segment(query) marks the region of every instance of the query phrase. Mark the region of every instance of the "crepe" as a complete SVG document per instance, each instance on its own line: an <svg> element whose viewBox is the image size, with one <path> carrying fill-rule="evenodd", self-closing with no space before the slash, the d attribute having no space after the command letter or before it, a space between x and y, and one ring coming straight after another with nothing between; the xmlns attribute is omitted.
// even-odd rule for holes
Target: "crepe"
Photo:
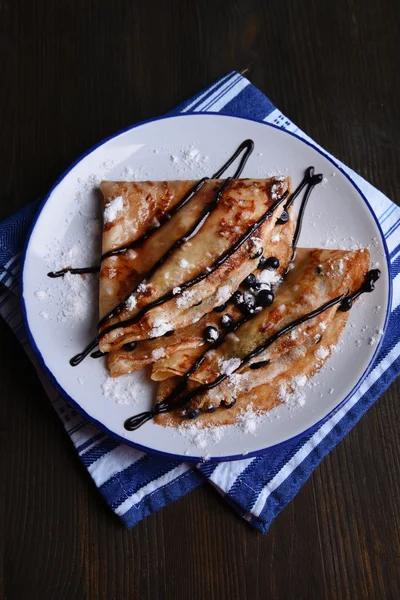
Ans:
<svg viewBox="0 0 400 600"><path fill-rule="evenodd" d="M221 409L211 413L200 413L196 421L200 427L209 427L234 424L248 409L257 413L264 413L286 402L290 405L298 400L298 393L305 395L304 386L304 377L308 380L320 370L333 353L348 319L349 313L337 311L319 343L310 338L307 343L297 347L283 354L264 370L264 384L251 386L251 377L255 371L248 371L249 377L242 380L242 387L236 393L236 403L229 409ZM179 411L176 411L155 416L155 422L160 425L177 427L193 423L182 416ZM161 401L172 391L179 381L178 376L160 382L157 394L157 402ZM190 388L195 387L193 382Z"/></svg>
<svg viewBox="0 0 400 600"><path fill-rule="evenodd" d="M128 288L132 293L118 314L103 320L100 329L100 351L107 352L117 349L129 342L158 337L169 331L184 327L198 320L206 313L226 301L244 278L254 270L254 257L260 248L265 248L269 245L273 228L283 209L283 199L290 186L289 178L273 178L263 180L247 179L228 180L215 207L194 232L192 236L168 256L155 272L143 282L143 277L168 250L199 221L206 206L213 202L224 180L208 180L188 202L139 246L124 253L103 259L100 275L100 313L103 318L111 308L118 304ZM103 240L103 254L127 244L139 238L155 219L159 221L174 202L178 204L183 194L189 191L194 182L148 182L131 184L103 182L101 187L105 200L105 220ZM264 222L239 246L239 241L266 215ZM203 278L185 291L179 288L195 277ZM148 305L163 298L168 293L172 297L147 311ZM236 245L237 249L216 267L216 261L231 251ZM133 321L130 325L120 327L119 322Z"/></svg>
<svg viewBox="0 0 400 600"><path fill-rule="evenodd" d="M298 249L294 267L278 290L273 304L243 324L217 348L207 352L202 364L191 376L191 388L204 384L209 384L225 373L232 373L229 377L212 390L198 393L188 403L187 410L206 409L219 406L222 401L228 403L243 396L246 406L250 403L250 391L260 386L259 392L254 392L256 404L260 405L272 374L278 369L276 376L282 371L289 382L298 368L311 372L317 369L317 360L311 349L332 326L331 335L339 337L345 322L336 304L282 336L255 357L240 366L240 361L287 325L319 308L327 302L359 288L367 271L369 263L369 254L367 250L348 251L338 250ZM157 423L166 423L172 416L163 414L157 416ZM252 363L264 363L270 361L261 368L250 369ZM160 387L162 394L167 394L167 387L171 388L171 383ZM277 400L276 391L271 395L268 390L268 398ZM298 355L299 347L304 349L304 357ZM191 365L182 365L184 375ZM178 372L175 365L174 373Z"/></svg>
<svg viewBox="0 0 400 600"><path fill-rule="evenodd" d="M223 312L219 311L212 311L204 316L198 321L186 327L177 330L170 336L139 341L134 349L130 351L119 349L111 352L108 357L108 364L110 375L114 378L126 373L132 373L151 363L155 363L152 373L152 379L158 381L162 380L175 374L179 374L185 371L183 360L192 363L195 357L210 345L204 340L204 331L207 326L214 326L221 329L222 314L228 314L233 317L235 321L242 317L242 313L234 303L230 303ZM295 227L295 221L293 207L288 210L289 216L287 223L276 225L271 242L267 251L279 260L279 267L275 272L270 274L273 279L277 279L286 272L292 252L291 244ZM257 277L262 272L258 267L253 272ZM175 372L175 364L181 363Z"/></svg>

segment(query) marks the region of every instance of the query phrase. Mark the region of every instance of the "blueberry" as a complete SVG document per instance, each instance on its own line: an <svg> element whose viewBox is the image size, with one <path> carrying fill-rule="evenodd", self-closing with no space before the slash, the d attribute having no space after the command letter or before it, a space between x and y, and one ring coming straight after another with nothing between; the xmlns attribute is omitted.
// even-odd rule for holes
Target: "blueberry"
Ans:
<svg viewBox="0 0 400 600"><path fill-rule="evenodd" d="M131 342L130 342L123 345L123 349L126 351L132 351L136 348L137 344L137 342L135 341Z"/></svg>
<svg viewBox="0 0 400 600"><path fill-rule="evenodd" d="M279 268L280 264L279 259L276 257L273 256L266 259L265 266L264 268L275 270Z"/></svg>
<svg viewBox="0 0 400 600"><path fill-rule="evenodd" d="M262 269L266 267L266 265L267 259L263 256L262 255L258 264L258 268Z"/></svg>
<svg viewBox="0 0 400 600"><path fill-rule="evenodd" d="M253 313L256 306L256 303L254 295L249 292L245 292L244 296L244 300L242 304L239 305L239 308L244 315L248 315Z"/></svg>
<svg viewBox="0 0 400 600"><path fill-rule="evenodd" d="M215 311L218 312L222 312L226 309L227 305L227 303L225 303L221 305L214 308Z"/></svg>
<svg viewBox="0 0 400 600"><path fill-rule="evenodd" d="M244 303L244 297L242 292L238 290L233 294L233 299L236 304L239 305Z"/></svg>
<svg viewBox="0 0 400 600"><path fill-rule="evenodd" d="M244 283L245 286L250 287L255 284L257 280L255 275L252 273L245 278L243 283Z"/></svg>
<svg viewBox="0 0 400 600"><path fill-rule="evenodd" d="M231 326L234 322L234 320L232 316L228 314L224 314L221 319L221 323L222 327L227 328Z"/></svg>
<svg viewBox="0 0 400 600"><path fill-rule="evenodd" d="M198 417L200 413L200 410L198 409L195 409L185 412L185 418L190 419L194 419Z"/></svg>
<svg viewBox="0 0 400 600"><path fill-rule="evenodd" d="M208 413L212 413L216 411L219 408L215 406L209 406L209 407L202 409L202 412Z"/></svg>
<svg viewBox="0 0 400 600"><path fill-rule="evenodd" d="M257 297L257 303L263 307L266 307L272 304L274 300L274 296L273 292L269 290L263 289L262 291L261 289Z"/></svg>
<svg viewBox="0 0 400 600"><path fill-rule="evenodd" d="M219 334L218 330L215 327L211 326L207 326L205 330L204 331L204 338L207 342L212 343L218 340Z"/></svg>
<svg viewBox="0 0 400 600"><path fill-rule="evenodd" d="M278 224L282 224L286 223L289 219L289 215L287 211L285 210L283 210L281 215L279 219L275 222Z"/></svg>
<svg viewBox="0 0 400 600"><path fill-rule="evenodd" d="M257 281L249 290L253 295L257 295L262 288L266 285Z"/></svg>

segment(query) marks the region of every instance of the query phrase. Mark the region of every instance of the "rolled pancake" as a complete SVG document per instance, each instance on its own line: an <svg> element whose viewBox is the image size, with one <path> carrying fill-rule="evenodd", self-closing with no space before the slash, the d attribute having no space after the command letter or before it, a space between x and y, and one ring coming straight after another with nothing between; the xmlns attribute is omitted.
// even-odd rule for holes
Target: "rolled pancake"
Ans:
<svg viewBox="0 0 400 600"><path fill-rule="evenodd" d="M237 368L237 363L262 345L265 341L291 323L319 308L327 302L348 292L352 292L360 287L369 266L369 252L365 250L349 251L335 250L301 249L297 254L294 267L278 290L274 304L255 316L238 328L233 336L228 336L220 346L207 352L204 361L190 378L201 385L216 381L221 374L232 373L228 378L213 389L196 395L189 401L189 410L219 406L221 401L230 402L236 395L237 389L232 389L232 381L237 383L238 377L249 371L250 364L277 360L289 351L305 344L310 340L318 341L321 333L326 330L337 312L338 305L333 306L282 336L251 360ZM262 385L264 373L270 369L270 364L264 368L251 370L251 385Z"/></svg>
<svg viewBox="0 0 400 600"><path fill-rule="evenodd" d="M250 372L250 378L243 377L240 389L236 393L236 404L231 408L218 410L213 413L201 413L195 422L201 427L209 427L234 424L246 410L250 409L256 412L265 413L280 405L290 391L296 389L298 378L306 377L307 381L322 368L333 352L345 327L349 314L348 312L337 311L330 324L324 332L320 343L309 340L303 345L292 349L280 357L264 369L264 382L260 385L252 385L251 377L255 371ZM155 415L155 422L160 425L173 427L190 426L193 422L181 416L179 411ZM178 377L163 381L159 385L157 396L157 402L168 396L178 382Z"/></svg>
<svg viewBox="0 0 400 600"><path fill-rule="evenodd" d="M196 231L193 236L167 257L163 264L131 295L119 314L107 320L101 329L100 349L105 352L114 350L129 342L161 336L168 331L187 326L227 300L243 279L254 270L254 253L261 246L265 249L270 242L272 230L283 209L283 201L278 206L278 201L289 189L289 178L272 178L264 180L244 179L231 180L225 188L215 208ZM210 180L201 188L202 194L198 193L167 222L154 233L144 245L145 249L134 249L136 254L130 266L143 276L172 245L178 239L196 223L206 204L213 201L222 181ZM272 214L237 250L214 270L213 264L249 231L269 210ZM158 300L174 290L174 297L140 316L149 304ZM206 277L185 291L180 291L180 286L212 269ZM100 280L100 295L109 294L102 280L106 277L102 269ZM112 249L120 245L120 236L115 244L110 242L112 227L108 231L108 246L103 247ZM116 265L117 256L105 260L110 261L118 279L120 272ZM138 321L127 326L115 327L118 323L136 318ZM118 219L124 220L124 207ZM111 324L115 326L111 331L106 330ZM101 301L103 307L107 303Z"/></svg>
<svg viewBox="0 0 400 600"><path fill-rule="evenodd" d="M198 355L209 345L204 339L204 329L210 325L219 328L222 314L228 314L233 317L235 321L241 318L242 314L232 301L223 312L212 311L204 316L198 321L186 327L178 329L171 335L167 337L161 337L139 341L133 351L127 351L122 348L111 352L108 357L108 365L111 377L117 377L126 373L134 372L151 363L155 363L152 374L152 379L158 381L176 374L180 374L186 370L184 361L190 366ZM288 266L292 251L292 242L295 226L295 221L293 207L288 210L289 216L287 223L276 225L273 238L268 249L269 254L279 259L279 269L274 272L278 276L282 276ZM257 277L261 271L257 269L253 272Z"/></svg>

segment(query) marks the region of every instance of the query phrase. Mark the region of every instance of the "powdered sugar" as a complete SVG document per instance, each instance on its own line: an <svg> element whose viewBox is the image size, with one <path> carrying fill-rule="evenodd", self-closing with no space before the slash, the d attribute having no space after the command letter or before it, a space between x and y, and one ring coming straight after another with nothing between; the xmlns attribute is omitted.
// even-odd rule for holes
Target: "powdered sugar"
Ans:
<svg viewBox="0 0 400 600"><path fill-rule="evenodd" d="M125 302L125 306L127 310L131 311L132 310L135 308L137 304L137 300L135 295L131 295Z"/></svg>
<svg viewBox="0 0 400 600"><path fill-rule="evenodd" d="M216 329L217 328L211 327L207 334L208 336L207 341L212 341L212 342L217 340L219 336L218 330Z"/></svg>
<svg viewBox="0 0 400 600"><path fill-rule="evenodd" d="M261 412L253 409L253 405L251 402L246 409L247 410L242 411L238 417L236 424L236 428L241 432L245 434L250 434L254 435L256 431L260 424L260 420Z"/></svg>
<svg viewBox="0 0 400 600"><path fill-rule="evenodd" d="M42 318L48 320L53 320L54 311L50 311L50 306L57 305L57 311L55 317L58 322L67 323L69 327L75 328L80 326L84 323L90 324L96 316L92 308L96 306L98 291L98 281L96 277L92 275L83 276L67 273L62 277L53 279L50 286L44 290L43 289L35 291L35 296L41 302L46 304L46 309L39 313Z"/></svg>
<svg viewBox="0 0 400 600"><path fill-rule="evenodd" d="M233 359L229 359L222 362L220 368L220 373L222 374L231 375L235 370L239 368L241 364L241 360L238 358L231 358Z"/></svg>
<svg viewBox="0 0 400 600"><path fill-rule="evenodd" d="M195 292L190 290L185 290L181 295L177 297L175 301L177 306L180 308L184 308L189 307L195 295Z"/></svg>
<svg viewBox="0 0 400 600"><path fill-rule="evenodd" d="M149 285L143 282L138 285L137 290L138 293L143 293L148 289Z"/></svg>
<svg viewBox="0 0 400 600"><path fill-rule="evenodd" d="M151 356L154 361L156 361L165 356L165 352L164 348L157 348L152 351Z"/></svg>
<svg viewBox="0 0 400 600"><path fill-rule="evenodd" d="M134 374L123 375L117 378L105 377L101 385L101 391L105 397L121 405L133 405L140 401L144 393L145 395L148 385L148 374L144 369Z"/></svg>
<svg viewBox="0 0 400 600"><path fill-rule="evenodd" d="M201 451L206 450L212 444L218 443L228 431L228 426L219 426L208 428L203 428L200 423L194 423L189 425L185 424L178 428L179 433L191 442L190 443Z"/></svg>
<svg viewBox="0 0 400 600"><path fill-rule="evenodd" d="M88 222L85 227L86 231L89 236L99 236L102 232L102 228L100 219L93 219Z"/></svg>
<svg viewBox="0 0 400 600"><path fill-rule="evenodd" d="M290 408L292 409L304 406L306 399L306 395L304 389L307 383L307 378L305 375L301 375L294 378L289 382L284 382L280 385L278 393L279 400Z"/></svg>
<svg viewBox="0 0 400 600"><path fill-rule="evenodd" d="M183 147L176 153L170 155L170 163L178 173L182 173L187 172L195 175L204 173L208 168L209 157L207 155L203 155L198 148L197 148L193 144Z"/></svg>
<svg viewBox="0 0 400 600"><path fill-rule="evenodd" d="M179 434L188 440L192 447L196 448L200 451L208 451L203 457L204 461L208 458L208 454L212 445L216 444L222 440L224 436L228 434L255 435L259 427L269 415L260 411L254 409L253 405L251 402L245 409L240 412L235 423L230 425L221 425L209 427L205 426L200 422L190 423L183 423L178 429ZM189 448L185 453L190 454L191 450Z"/></svg>
<svg viewBox="0 0 400 600"><path fill-rule="evenodd" d="M166 320L160 319L161 318L157 318L152 322L153 327L150 331L149 333L149 337L152 338L159 337L163 335L169 331L173 329L171 323Z"/></svg>
<svg viewBox="0 0 400 600"><path fill-rule="evenodd" d="M34 292L34 294L37 299L41 301L45 300L49 298L49 294L44 290L38 290Z"/></svg>
<svg viewBox="0 0 400 600"><path fill-rule="evenodd" d="M105 207L103 215L104 223L109 223L114 221L122 214L124 207L124 201L122 196L118 196L110 201Z"/></svg>
<svg viewBox="0 0 400 600"><path fill-rule="evenodd" d="M222 285L224 286L220 286L217 290L217 295L216 300L219 305L225 303L230 297L232 292L231 291L231 287L228 285Z"/></svg>
<svg viewBox="0 0 400 600"><path fill-rule="evenodd" d="M260 272L260 273L257 277L258 282L270 286L275 285L279 283L281 279L280 275L274 270L265 269Z"/></svg>
<svg viewBox="0 0 400 600"><path fill-rule="evenodd" d="M319 347L314 353L315 358L316 358L319 360L324 360L329 354L329 350L323 347Z"/></svg>

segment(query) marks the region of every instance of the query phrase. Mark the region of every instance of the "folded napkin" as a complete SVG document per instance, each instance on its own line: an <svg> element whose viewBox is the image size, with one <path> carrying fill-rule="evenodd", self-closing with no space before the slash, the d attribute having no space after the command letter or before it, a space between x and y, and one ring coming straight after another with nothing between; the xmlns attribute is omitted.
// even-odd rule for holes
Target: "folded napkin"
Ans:
<svg viewBox="0 0 400 600"><path fill-rule="evenodd" d="M89 423L56 392L38 366L29 346L20 312L18 285L21 252L30 222L38 206L38 202L29 205L19 213L0 224L0 313L17 336L36 368L40 379L82 461L108 504L129 528L151 513L176 500L205 481L211 482L238 514L262 532L266 532L275 517L294 496L318 464L358 421L400 372L400 210L391 201L348 168L336 161L356 183L370 202L384 231L390 254L394 294L392 312L386 335L378 356L361 387L345 405L320 427L297 440L268 451L261 456L231 462L192 464L146 454L120 443ZM210 112L250 118L275 124L306 139L312 141L289 120L256 88L244 77L235 72L224 77L174 110L171 114Z"/></svg>

